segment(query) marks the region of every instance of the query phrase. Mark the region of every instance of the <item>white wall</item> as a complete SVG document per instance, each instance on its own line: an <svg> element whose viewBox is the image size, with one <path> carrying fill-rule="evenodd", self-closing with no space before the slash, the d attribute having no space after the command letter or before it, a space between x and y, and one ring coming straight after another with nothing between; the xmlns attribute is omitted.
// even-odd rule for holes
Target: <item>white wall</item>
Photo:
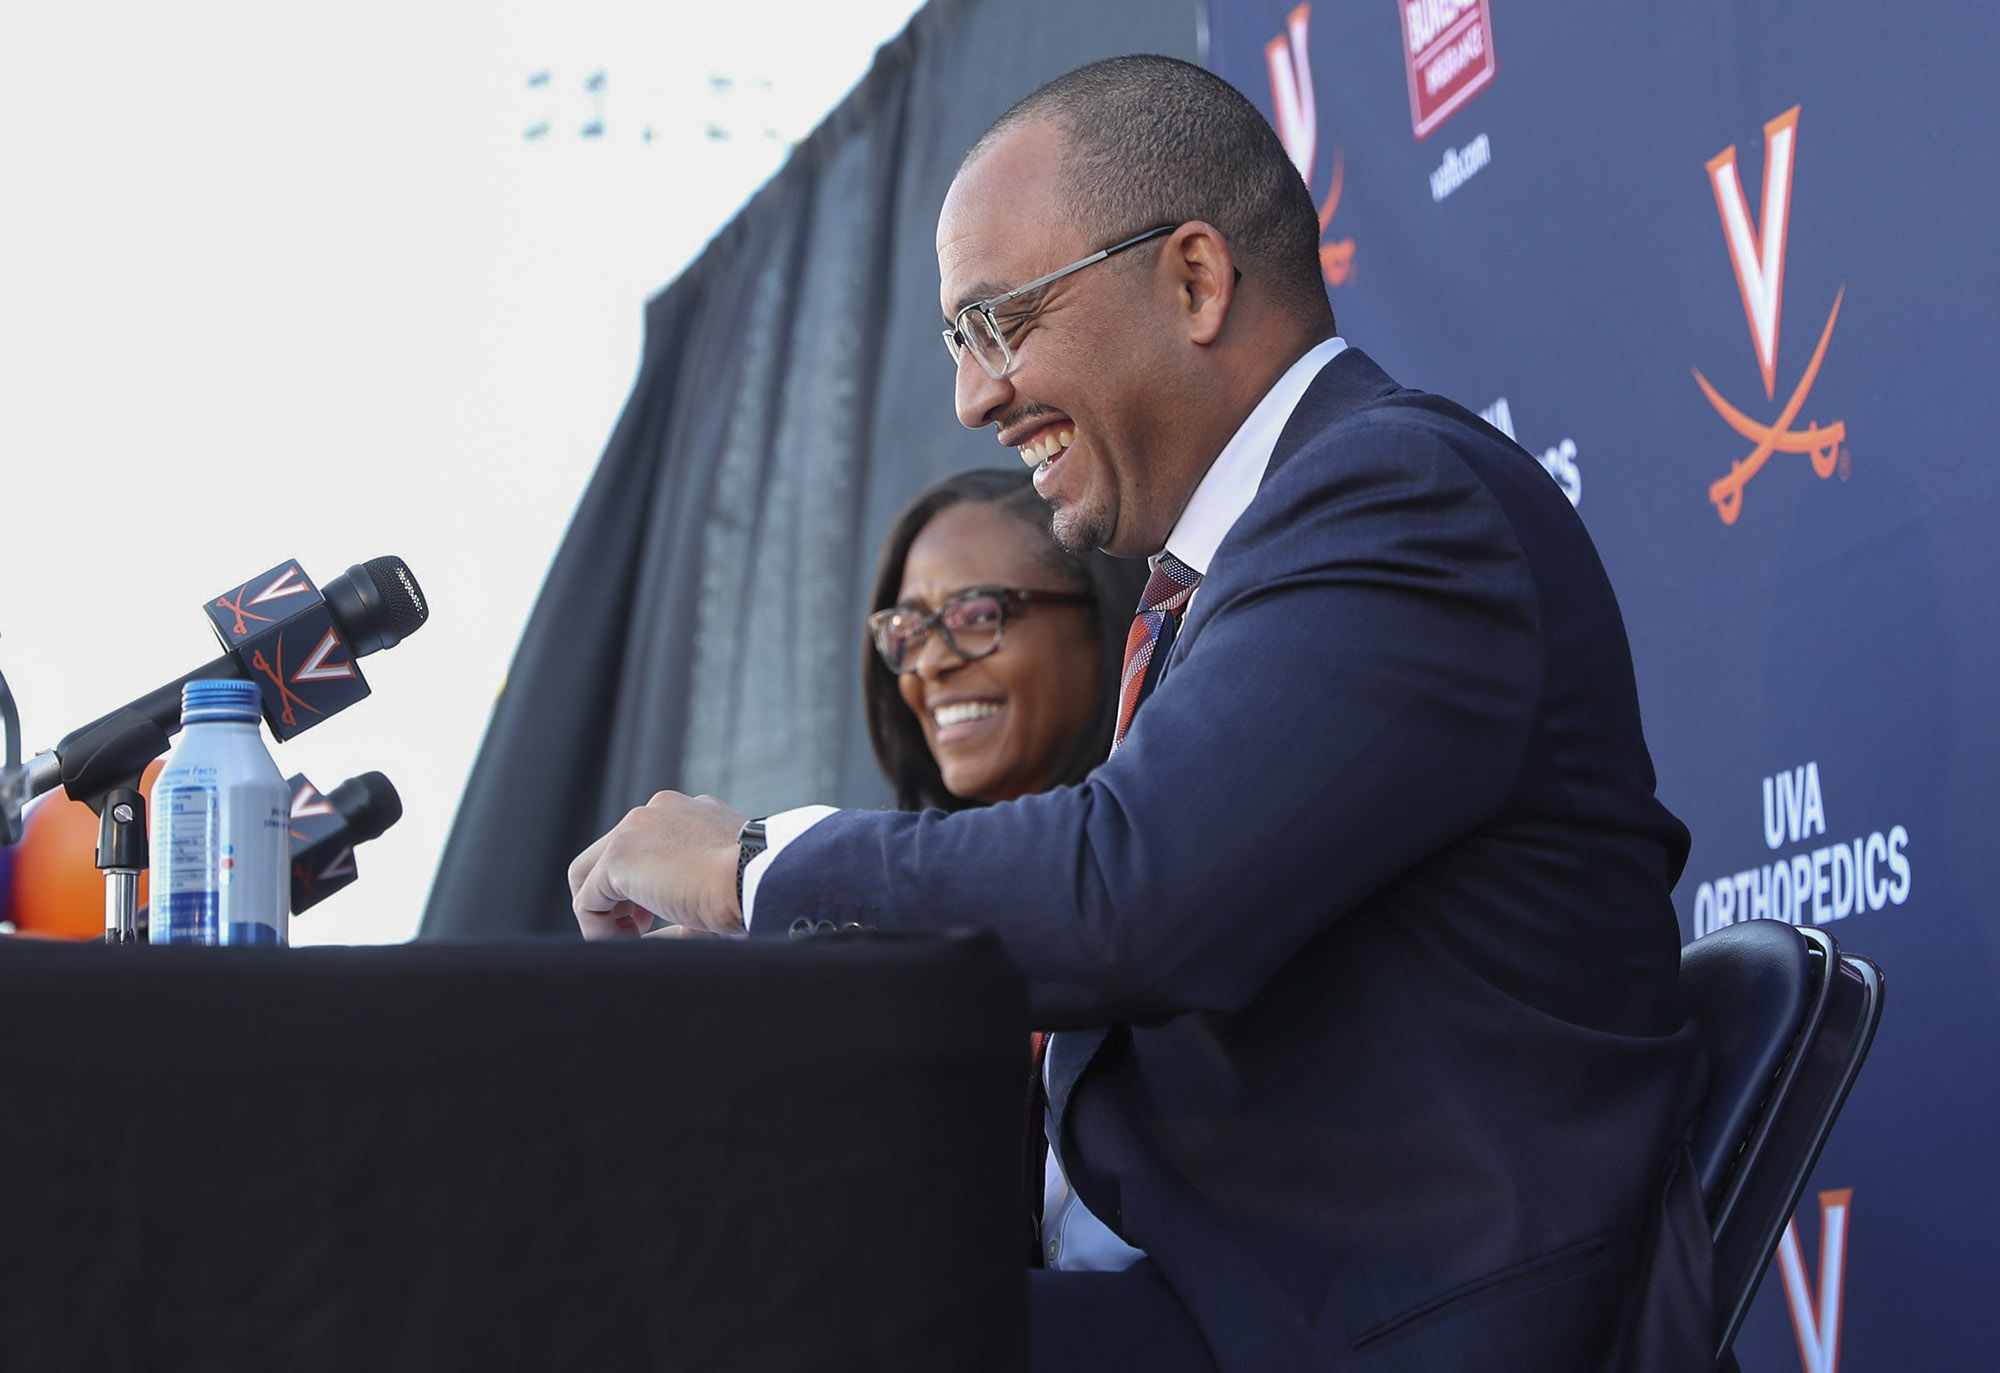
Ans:
<svg viewBox="0 0 2000 1373"><path fill-rule="evenodd" d="M295 922L296 942L390 942L412 934L455 804L526 612L633 377L644 299L666 283L864 69L915 7L910 0L639 6L365 0L325 10L234 0L18 7L0 62L0 661L20 705L28 752L218 652L200 609L208 598L289 557L320 582L384 552L406 558L434 607L430 624L400 647L362 662L375 696L276 751L281 768L328 786L370 768L387 772L405 798L405 821L360 852L361 883ZM582 89L594 70L606 72L602 104ZM601 113L602 138L576 132Z"/></svg>

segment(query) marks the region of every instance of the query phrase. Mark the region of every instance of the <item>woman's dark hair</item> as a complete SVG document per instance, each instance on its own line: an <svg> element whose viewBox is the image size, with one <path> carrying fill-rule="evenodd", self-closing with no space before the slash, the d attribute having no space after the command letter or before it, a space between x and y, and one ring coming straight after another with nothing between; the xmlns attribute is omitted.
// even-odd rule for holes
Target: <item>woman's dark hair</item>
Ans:
<svg viewBox="0 0 2000 1373"><path fill-rule="evenodd" d="M1028 469L978 469L950 477L920 494L897 516L883 547L870 598L869 613L897 604L909 549L925 526L944 509L962 502L991 504L1014 516L1039 535L1041 558L1067 585L1091 594L1101 643L1101 682L1091 717L1051 780L1051 786L1078 782L1109 754L1125 640L1148 574L1144 561L1114 559L1102 553L1072 554L1057 544L1051 531L1051 510L1034 491ZM870 741L880 766L894 788L899 809L967 809L980 803L948 792L918 721L900 695L896 675L883 663L864 633L864 697Z"/></svg>

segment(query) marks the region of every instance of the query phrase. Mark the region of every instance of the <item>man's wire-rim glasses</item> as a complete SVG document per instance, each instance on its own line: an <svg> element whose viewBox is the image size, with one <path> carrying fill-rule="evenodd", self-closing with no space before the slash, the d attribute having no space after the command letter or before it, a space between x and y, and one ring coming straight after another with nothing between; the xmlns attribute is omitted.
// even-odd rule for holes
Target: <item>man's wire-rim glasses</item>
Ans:
<svg viewBox="0 0 2000 1373"><path fill-rule="evenodd" d="M1125 239L1027 283L996 296L967 305L959 311L952 326L941 333L955 365L966 351L970 350L984 371L995 380L1003 378L1014 368L1015 359L995 311L1014 300L1134 246L1173 231L1179 223L1155 227Z"/></svg>
<svg viewBox="0 0 2000 1373"><path fill-rule="evenodd" d="M877 652L890 671L899 675L914 672L923 646L934 630L958 657L969 662L988 656L1000 648L1008 615L1014 607L1036 604L1092 604L1094 599L1089 593L1031 590L979 585L954 594L929 613L896 605L870 614L866 625Z"/></svg>

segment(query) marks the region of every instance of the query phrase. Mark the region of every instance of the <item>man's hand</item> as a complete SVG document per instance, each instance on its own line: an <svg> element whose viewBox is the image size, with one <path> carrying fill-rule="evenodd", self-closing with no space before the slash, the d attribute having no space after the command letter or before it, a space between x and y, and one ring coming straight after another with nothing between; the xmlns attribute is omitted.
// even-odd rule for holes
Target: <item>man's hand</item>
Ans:
<svg viewBox="0 0 2000 1373"><path fill-rule="evenodd" d="M567 869L575 914L586 939L601 939L643 932L657 920L719 933L741 929L742 916L736 893L737 835L747 818L713 797L661 791L644 806L631 810L616 826L577 857Z"/></svg>

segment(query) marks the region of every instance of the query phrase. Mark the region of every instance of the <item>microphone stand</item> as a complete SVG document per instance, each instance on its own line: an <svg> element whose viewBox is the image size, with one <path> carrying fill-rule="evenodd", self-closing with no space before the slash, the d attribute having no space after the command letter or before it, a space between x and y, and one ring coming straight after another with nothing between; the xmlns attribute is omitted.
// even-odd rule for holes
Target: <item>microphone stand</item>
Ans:
<svg viewBox="0 0 2000 1373"><path fill-rule="evenodd" d="M83 801L101 818L96 864L106 877L106 943L137 942L137 876L148 864L145 802L139 786L144 767L167 749L171 735L179 729L183 686L196 679L270 677L285 698L281 721L271 720L273 731L289 738L315 721L294 722L292 703L303 704L317 716L338 711L369 693L356 668L344 669L355 688L316 705L300 699L266 664L255 635L221 657L69 734L55 748L21 764L17 714L5 677L0 675L0 723L6 730L4 765L0 765L0 846L19 842L24 804L60 785L71 798ZM316 594L314 636L326 630L319 652L344 638L353 658L395 645L426 621L430 612L407 565L397 558L380 558L352 568ZM282 564L265 576L272 584L300 576L295 564ZM212 604L209 616L220 632L224 623ZM218 605L236 606L248 583L233 601L225 597ZM243 634L239 610L236 636ZM301 623L295 614L282 623ZM312 590L302 582L292 590Z"/></svg>
<svg viewBox="0 0 2000 1373"><path fill-rule="evenodd" d="M102 798L96 864L104 872L106 930L104 940L106 944L129 944L138 942L137 919L138 879L149 862L145 801L133 778L134 785L115 788Z"/></svg>
<svg viewBox="0 0 2000 1373"><path fill-rule="evenodd" d="M137 879L149 863L145 798L139 787L145 766L169 747L169 735L155 719L137 711L124 708L65 739L60 764L60 782L71 797L84 801L101 818L95 863L105 876L105 943L128 944L137 943Z"/></svg>
<svg viewBox="0 0 2000 1373"><path fill-rule="evenodd" d="M105 943L137 943L137 881L149 862L145 798L139 787L144 768L170 745L168 732L151 716L128 706L65 738L61 755L47 751L23 765L20 761L18 715L4 676L0 676L0 723L6 727L5 765L0 767L0 844L18 843L22 829L22 805L59 785L73 798L85 802L101 819L95 862L105 879Z"/></svg>
<svg viewBox="0 0 2000 1373"><path fill-rule="evenodd" d="M20 731L18 710L4 675L0 672L0 727L5 730L4 763L0 763L0 847L10 847L19 842L22 834L22 807L25 802L26 772L20 761Z"/></svg>

